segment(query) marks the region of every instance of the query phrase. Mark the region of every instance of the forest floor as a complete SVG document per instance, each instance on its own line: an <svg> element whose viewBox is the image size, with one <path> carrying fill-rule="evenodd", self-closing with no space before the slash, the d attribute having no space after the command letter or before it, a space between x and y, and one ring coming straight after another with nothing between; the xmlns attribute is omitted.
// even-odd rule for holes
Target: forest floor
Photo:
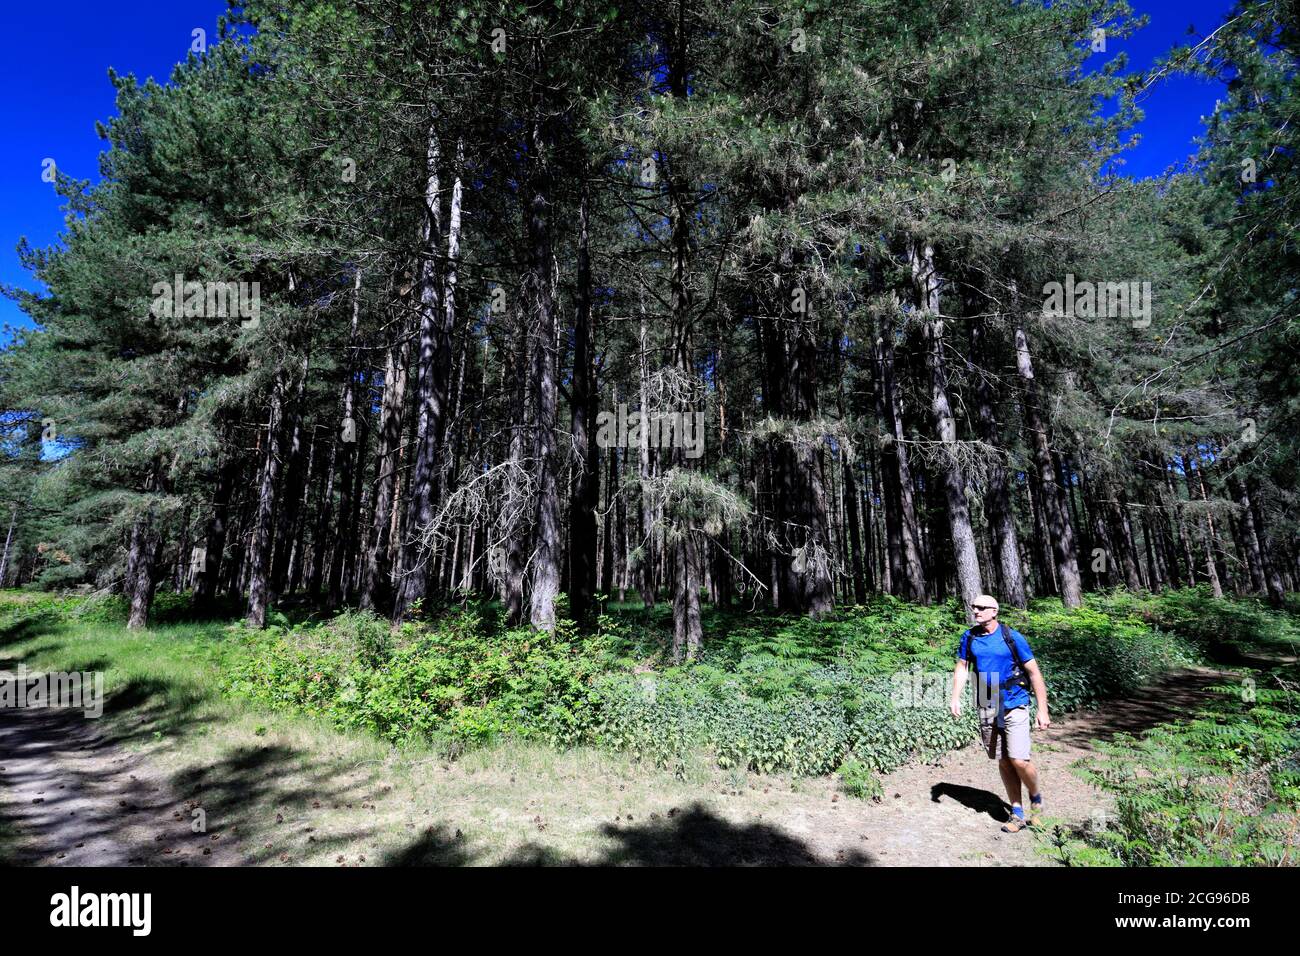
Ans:
<svg viewBox="0 0 1300 956"><path fill-rule="evenodd" d="M178 726L127 697L110 699L110 714L98 722L54 710L0 710L0 847L11 862L37 865L784 864L899 865L1050 865L1049 824L1083 825L1110 801L1069 770L1070 765L1093 752L1092 741L1187 717L1217 684L1236 679L1227 671L1196 669L1171 673L1158 683L1098 710L1057 717L1049 730L1034 730L1034 760L1040 772L1049 827L1012 835L999 831L1007 813L996 765L975 744L947 754L935 764L912 764L883 777L879 802L846 797L833 778L791 779L695 766L680 779L620 756L584 747L560 752L538 745L506 744L472 752L451 763L423 752L395 750L359 735L340 734L303 719L230 711Z"/></svg>

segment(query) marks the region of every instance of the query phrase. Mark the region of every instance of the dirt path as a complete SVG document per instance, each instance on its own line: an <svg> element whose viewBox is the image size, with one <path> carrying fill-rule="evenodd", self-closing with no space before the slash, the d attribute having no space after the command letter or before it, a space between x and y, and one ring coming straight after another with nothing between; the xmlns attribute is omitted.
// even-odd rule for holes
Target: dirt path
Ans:
<svg viewBox="0 0 1300 956"><path fill-rule="evenodd" d="M177 797L140 755L130 754L103 739L92 722L78 712L52 709L0 710L0 811L19 837L14 864L87 866L166 865L226 865L238 862L237 847L194 831L191 806Z"/></svg>
<svg viewBox="0 0 1300 956"><path fill-rule="evenodd" d="M407 787L354 789L362 796L323 801L241 799L262 817L285 823L254 837L258 849L245 849L234 832L193 833L190 821L204 789L172 784L148 757L104 741L94 721L52 710L0 711L0 812L21 837L18 862L46 865L223 865L254 863L332 864L345 858L351 864L443 862L932 865L1052 865L1030 833L1004 834L999 828L1007 813L996 765L976 745L948 754L935 765L911 765L883 778L884 797L880 804L852 799L838 792L834 779L788 781L751 775L738 787L720 775L709 784L664 784L661 777L627 778L627 789L576 756L560 758L569 788L562 801L504 767L421 766ZM1129 699L1111 701L1103 710L1073 715L1034 735L1034 752L1050 816L1080 822L1109 801L1068 770L1071 763L1093 752L1089 741L1187 716L1225 674L1208 670L1180 671ZM463 850L489 829L528 832L522 847L508 854L474 856ZM557 832L582 833L575 844L602 848L575 854L549 842ZM474 794L481 805L477 818L461 808L464 794ZM343 778L333 778L341 793L351 792ZM370 826L362 827L352 818L363 811ZM258 785L245 779L237 788L255 790ZM304 841L321 849L304 852Z"/></svg>

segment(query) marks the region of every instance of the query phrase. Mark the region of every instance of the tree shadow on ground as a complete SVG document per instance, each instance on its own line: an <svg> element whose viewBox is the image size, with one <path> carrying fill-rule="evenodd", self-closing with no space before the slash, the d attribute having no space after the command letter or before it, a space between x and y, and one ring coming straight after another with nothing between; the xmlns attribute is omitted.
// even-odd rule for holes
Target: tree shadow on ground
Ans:
<svg viewBox="0 0 1300 956"><path fill-rule="evenodd" d="M394 867L449 866L462 866L472 864L477 856L469 850L465 837L459 829L451 834L445 826L440 825L435 827L428 827L416 841L401 849L389 852L382 858L381 865Z"/></svg>
<svg viewBox="0 0 1300 956"><path fill-rule="evenodd" d="M592 860L566 856L553 848L531 843L520 848L499 864L509 866L877 866L875 858L861 851L840 852L834 861L819 857L805 841L767 823L735 824L697 803L682 811L670 811L667 816L638 825L604 824L599 832L617 844ZM458 866L476 862L480 855L473 852L459 830L450 835L444 827L430 828L413 844L386 855L382 862L388 866Z"/></svg>
<svg viewBox="0 0 1300 956"><path fill-rule="evenodd" d="M16 817L0 802L0 867L6 867L23 865L26 861L26 856L19 843L20 827Z"/></svg>
<svg viewBox="0 0 1300 956"><path fill-rule="evenodd" d="M373 827L360 827L327 835L315 833L315 828L293 829L294 823L285 823L280 808L302 811L332 803L362 803L378 785L372 772L344 779L333 762L312 759L306 751L282 745L239 746L217 762L188 770L171 777L171 783L178 796L202 804L210 828L226 829L238 839L260 828L264 835L274 833L276 838L245 849L241 864L268 863L308 844L313 852L343 848L375 837Z"/></svg>
<svg viewBox="0 0 1300 956"><path fill-rule="evenodd" d="M19 865L48 859L54 854L80 865L122 865L259 864L277 859L289 863L308 845L313 852L358 844L375 836L373 828L362 826L325 835L285 822L283 815L328 801L360 803L376 789L373 774L340 774L337 764L293 747L274 744L236 747L212 763L164 778L149 776L145 757L116 747L116 737L101 732L75 711L32 708L21 713L0 714L0 739L6 744L0 783L8 808L0 819L0 860Z"/></svg>
<svg viewBox="0 0 1300 956"><path fill-rule="evenodd" d="M49 636L60 628L62 623L55 612L43 612L28 616L0 628L0 650L20 644L42 636Z"/></svg>

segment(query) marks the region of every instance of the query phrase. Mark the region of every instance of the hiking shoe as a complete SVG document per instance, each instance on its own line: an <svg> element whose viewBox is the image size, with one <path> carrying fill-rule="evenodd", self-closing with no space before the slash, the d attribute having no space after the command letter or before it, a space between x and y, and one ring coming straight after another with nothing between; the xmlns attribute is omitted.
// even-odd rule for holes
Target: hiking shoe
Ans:
<svg viewBox="0 0 1300 956"><path fill-rule="evenodd" d="M1011 833L1016 833L1030 825L1024 817L1013 812L1007 822L1003 824L1001 828L1002 832Z"/></svg>
<svg viewBox="0 0 1300 956"><path fill-rule="evenodd" d="M1041 798L1037 801L1031 801L1027 825L1031 827L1035 827L1039 825L1043 811L1043 803Z"/></svg>

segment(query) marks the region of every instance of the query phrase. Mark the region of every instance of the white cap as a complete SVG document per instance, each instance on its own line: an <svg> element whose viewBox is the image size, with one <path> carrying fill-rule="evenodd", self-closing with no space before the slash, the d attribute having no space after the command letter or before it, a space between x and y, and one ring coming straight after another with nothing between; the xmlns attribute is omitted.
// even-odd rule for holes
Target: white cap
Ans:
<svg viewBox="0 0 1300 956"><path fill-rule="evenodd" d="M997 610L999 606L997 599L988 594L982 594L975 597L972 603L974 605L987 606Z"/></svg>

